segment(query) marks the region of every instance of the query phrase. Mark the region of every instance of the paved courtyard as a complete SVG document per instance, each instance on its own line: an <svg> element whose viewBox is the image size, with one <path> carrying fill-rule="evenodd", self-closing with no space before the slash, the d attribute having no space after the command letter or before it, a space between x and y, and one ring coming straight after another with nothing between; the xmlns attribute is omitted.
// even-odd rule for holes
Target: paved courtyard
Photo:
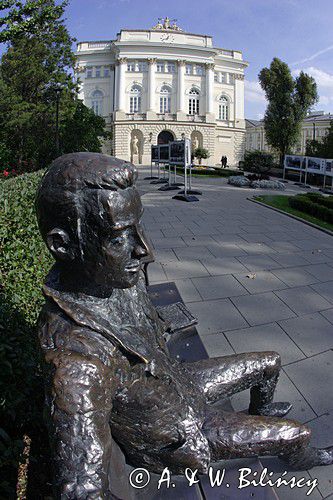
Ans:
<svg viewBox="0 0 333 500"><path fill-rule="evenodd" d="M276 350L281 354L283 367L275 400L293 402L293 409L288 416L309 424L313 431L313 444L320 446L333 445L333 237L307 225L247 200L246 199L259 191L228 186L226 179L195 179L194 183L203 193L198 203L186 203L172 199L174 191L162 193L143 178L150 170L142 168L138 183L145 209L144 224L154 245L156 262L149 266L150 283L174 281L188 307L199 320L198 331L210 357L259 350ZM318 478L319 486L311 495L310 499L333 498L333 465L295 474L304 477ZM279 488L279 498L289 499L308 498L304 489ZM249 395L247 391L231 399L235 410L247 409ZM264 459L262 464L278 474L285 470L284 464L276 459ZM299 192L300 188L289 183L286 192Z"/></svg>

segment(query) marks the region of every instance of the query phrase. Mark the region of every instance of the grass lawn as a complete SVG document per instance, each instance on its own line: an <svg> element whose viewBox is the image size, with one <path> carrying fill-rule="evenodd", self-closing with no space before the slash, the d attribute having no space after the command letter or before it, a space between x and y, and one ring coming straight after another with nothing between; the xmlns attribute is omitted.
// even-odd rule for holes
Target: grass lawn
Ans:
<svg viewBox="0 0 333 500"><path fill-rule="evenodd" d="M285 212L289 213L307 221L315 224L325 229L333 231L333 224L329 223L305 213L297 210L289 206L288 201L289 196L285 195L265 195L261 196L255 196L254 199L263 203L267 205L281 210Z"/></svg>

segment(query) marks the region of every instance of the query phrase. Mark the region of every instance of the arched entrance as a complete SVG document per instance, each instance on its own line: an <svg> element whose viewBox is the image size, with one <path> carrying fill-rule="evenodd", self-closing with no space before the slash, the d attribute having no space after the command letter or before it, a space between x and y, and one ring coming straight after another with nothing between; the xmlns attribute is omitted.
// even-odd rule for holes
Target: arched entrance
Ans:
<svg viewBox="0 0 333 500"><path fill-rule="evenodd" d="M174 141L174 136L171 132L167 130L163 130L163 131L159 133L157 141L158 144L167 144L170 142Z"/></svg>

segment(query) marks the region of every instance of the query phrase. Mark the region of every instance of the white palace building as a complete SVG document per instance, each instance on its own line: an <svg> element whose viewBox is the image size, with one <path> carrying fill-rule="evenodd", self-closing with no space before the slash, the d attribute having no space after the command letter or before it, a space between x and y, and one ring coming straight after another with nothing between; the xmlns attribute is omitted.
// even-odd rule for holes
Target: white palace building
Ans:
<svg viewBox="0 0 333 500"><path fill-rule="evenodd" d="M138 164L150 164L151 145L187 137L192 139L192 147L204 147L210 152L209 165L220 164L221 155L227 156L229 166L236 165L243 157L245 146L244 92L244 70L248 64L243 60L241 52L214 47L211 36L184 32L175 22L166 18L161 20L151 29L122 29L114 40L79 42L77 48L77 74L81 83L81 97L86 105L105 118L108 127L113 133L112 144L105 144L105 152Z"/></svg>

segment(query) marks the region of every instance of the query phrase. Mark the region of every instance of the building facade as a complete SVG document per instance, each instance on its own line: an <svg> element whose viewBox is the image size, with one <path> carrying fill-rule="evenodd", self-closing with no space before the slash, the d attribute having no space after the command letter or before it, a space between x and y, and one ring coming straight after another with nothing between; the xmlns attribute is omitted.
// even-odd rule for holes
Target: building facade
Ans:
<svg viewBox="0 0 333 500"><path fill-rule="evenodd" d="M193 148L202 147L210 152L209 164L220 164L221 156L227 156L229 165L237 165L243 157L245 145L244 90L244 70L247 66L240 51L215 48L211 36L184 32L166 17L150 30L132 30L122 29L114 41L88 41L77 43L77 75L81 83L81 97L86 105L105 118L108 128L113 132L112 144L105 144L105 152L141 164L150 164L151 145L187 137L191 139Z"/></svg>
<svg viewBox="0 0 333 500"><path fill-rule="evenodd" d="M317 111L315 112L310 112L307 117L303 120L301 130L300 138L293 151L296 154L305 155L307 141L315 139L315 140L320 141L327 133L333 119L333 115L324 113L323 111ZM272 152L271 148L266 142L264 126L263 120L254 120L246 119L246 151L257 150Z"/></svg>

